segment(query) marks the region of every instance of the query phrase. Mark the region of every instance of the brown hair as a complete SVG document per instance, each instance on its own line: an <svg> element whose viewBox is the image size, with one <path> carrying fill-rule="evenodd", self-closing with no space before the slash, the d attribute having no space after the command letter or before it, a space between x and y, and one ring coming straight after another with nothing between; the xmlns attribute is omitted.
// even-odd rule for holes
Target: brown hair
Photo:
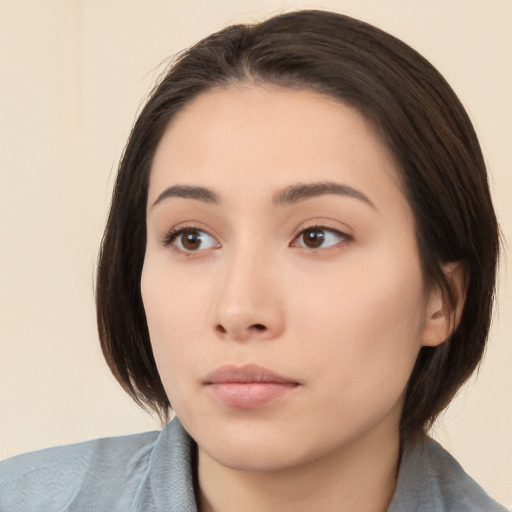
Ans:
<svg viewBox="0 0 512 512"><path fill-rule="evenodd" d="M419 251L427 284L439 286L449 300L453 295L442 269L444 262L463 262L467 275L467 296L460 323L449 339L439 346L422 348L409 381L401 421L401 439L408 439L425 432L476 368L483 355L491 319L499 243L498 227L489 192L485 166L477 138L467 114L449 85L430 63L403 42L372 26L343 15L322 11L298 11L277 16L255 25L235 25L209 36L179 56L157 85L134 125L120 164L98 263L96 297L99 334L105 357L113 373L126 391L140 404L166 418L171 407L161 382L152 352L140 289L140 282L146 243L146 208L148 185L153 156L164 132L173 116L200 94L217 87L239 82L264 83L322 92L356 108L374 123L397 160L402 187L414 213Z"/></svg>

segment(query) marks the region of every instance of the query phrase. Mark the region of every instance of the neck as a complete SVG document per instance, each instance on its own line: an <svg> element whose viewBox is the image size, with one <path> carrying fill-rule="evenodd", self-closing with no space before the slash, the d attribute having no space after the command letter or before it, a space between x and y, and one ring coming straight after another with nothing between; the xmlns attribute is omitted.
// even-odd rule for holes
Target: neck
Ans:
<svg viewBox="0 0 512 512"><path fill-rule="evenodd" d="M398 434L384 436L374 432L369 435L320 458L288 468L266 472L241 470L227 467L220 464L199 448L198 452L199 502L201 512L233 512L243 510L247 512L268 512L277 510L281 512L321 510L326 512L344 509L362 512L385 512L391 501L396 485L399 457L399 443Z"/></svg>

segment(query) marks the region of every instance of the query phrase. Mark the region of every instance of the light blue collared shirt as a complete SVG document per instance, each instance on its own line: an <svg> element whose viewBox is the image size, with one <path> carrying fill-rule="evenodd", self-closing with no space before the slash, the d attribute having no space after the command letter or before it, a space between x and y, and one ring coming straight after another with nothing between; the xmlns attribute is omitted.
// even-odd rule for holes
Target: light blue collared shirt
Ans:
<svg viewBox="0 0 512 512"><path fill-rule="evenodd" d="M100 439L78 444L47 449L10 458L0 463L0 512L133 512L138 511L197 512L194 485L196 450L195 445L176 417L160 431L126 436ZM487 495L479 485L466 474L458 463L436 442L430 440L404 452L400 467L397 487L388 512L507 512L507 510Z"/></svg>

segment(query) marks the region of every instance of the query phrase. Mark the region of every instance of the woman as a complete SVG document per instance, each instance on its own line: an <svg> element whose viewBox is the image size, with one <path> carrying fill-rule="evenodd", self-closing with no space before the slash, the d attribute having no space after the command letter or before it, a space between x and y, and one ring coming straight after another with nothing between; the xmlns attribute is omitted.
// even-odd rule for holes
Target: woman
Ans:
<svg viewBox="0 0 512 512"><path fill-rule="evenodd" d="M180 56L156 88L134 125L121 162L98 265L97 308L101 344L108 364L123 387L139 403L168 419L172 407L177 416L159 432L95 441L12 458L1 467L0 510L340 510L376 511L427 510L506 510L489 497L426 432L480 362L489 329L498 252L498 231L480 148L469 119L450 87L431 65L403 43L373 27L341 15L318 11L304 11L277 16L254 26L233 26L210 36Z"/></svg>

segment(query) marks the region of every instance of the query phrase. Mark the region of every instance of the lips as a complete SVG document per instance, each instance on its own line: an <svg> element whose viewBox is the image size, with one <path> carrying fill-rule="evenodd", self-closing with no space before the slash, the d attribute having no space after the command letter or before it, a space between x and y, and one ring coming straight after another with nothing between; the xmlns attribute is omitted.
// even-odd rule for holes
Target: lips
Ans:
<svg viewBox="0 0 512 512"><path fill-rule="evenodd" d="M232 365L226 365L217 369L206 378L204 384L216 400L229 407L244 409L253 409L261 407L288 394L298 387L299 383L289 378L281 376L272 371L253 364L240 367Z"/></svg>

